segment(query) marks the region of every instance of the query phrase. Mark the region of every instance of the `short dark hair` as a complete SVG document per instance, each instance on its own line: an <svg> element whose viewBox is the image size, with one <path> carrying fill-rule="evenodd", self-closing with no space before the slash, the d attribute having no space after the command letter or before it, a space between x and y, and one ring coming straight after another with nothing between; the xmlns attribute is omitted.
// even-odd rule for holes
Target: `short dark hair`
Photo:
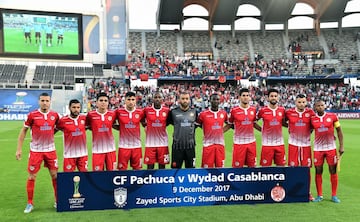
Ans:
<svg viewBox="0 0 360 222"><path fill-rule="evenodd" d="M98 101L100 97L107 97L109 100L109 97L106 93L102 92L98 94L96 98L96 101Z"/></svg>
<svg viewBox="0 0 360 222"><path fill-rule="evenodd" d="M129 91L125 94L125 98L130 97L134 97L137 95L133 92L131 91Z"/></svg>
<svg viewBox="0 0 360 222"><path fill-rule="evenodd" d="M277 93L278 95L279 93L279 91L277 89L273 88L272 88L268 90L268 95L269 95L273 92Z"/></svg>
<svg viewBox="0 0 360 222"><path fill-rule="evenodd" d="M40 98L42 96L51 96L46 92L44 92L40 94L39 97Z"/></svg>
<svg viewBox="0 0 360 222"><path fill-rule="evenodd" d="M298 94L296 97L296 99L301 98L306 98L306 95L302 94Z"/></svg>
<svg viewBox="0 0 360 222"><path fill-rule="evenodd" d="M239 93L240 97L242 93L247 92L249 93L249 89L247 88L241 88L239 91Z"/></svg>
<svg viewBox="0 0 360 222"><path fill-rule="evenodd" d="M76 99L73 99L69 101L69 106L70 108L72 104L76 104L80 103L80 101Z"/></svg>
<svg viewBox="0 0 360 222"><path fill-rule="evenodd" d="M211 94L210 99L210 101L213 97L218 96L219 96L219 94L215 92L216 93Z"/></svg>
<svg viewBox="0 0 360 222"><path fill-rule="evenodd" d="M156 90L153 94L153 98L155 95L159 95L163 98L164 97L162 93L163 92L157 91Z"/></svg>

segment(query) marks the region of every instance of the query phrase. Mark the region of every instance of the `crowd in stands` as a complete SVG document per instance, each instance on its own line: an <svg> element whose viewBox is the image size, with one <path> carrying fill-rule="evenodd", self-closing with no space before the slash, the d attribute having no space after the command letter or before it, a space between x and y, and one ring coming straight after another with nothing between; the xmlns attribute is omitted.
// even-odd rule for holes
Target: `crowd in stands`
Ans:
<svg viewBox="0 0 360 222"><path fill-rule="evenodd" d="M126 76L130 77L133 76L137 78L144 73L148 74L152 78L157 78L163 76L179 76L196 78L206 76L214 76L216 77L220 75L233 76L240 79L247 79L252 77L257 78L265 78L269 76L286 76L291 75L291 70L296 70L302 67L302 58L283 58L267 60L260 55L256 53L256 57L252 63L246 55L242 60L232 61L234 60L227 60L205 61L197 62L189 58L180 58L173 55L171 58L167 57L152 55L145 57L140 56L131 58L126 67Z"/></svg>
<svg viewBox="0 0 360 222"><path fill-rule="evenodd" d="M140 107L145 107L151 104L151 99L153 91L160 90L164 95L164 102L166 106L173 107L177 105L177 99L180 92L185 90L191 92L192 105L200 111L210 106L209 100L212 93L217 92L221 94L221 104L222 108L229 112L232 107L239 105L238 92L241 86L223 85L209 85L207 84L195 85L191 83L181 84L176 83L163 85L157 88L145 87L136 87L132 89L127 85L121 84L112 79L99 81L93 85L88 87L88 109L95 109L95 99L98 92L106 92L110 97L110 108L115 109L124 103L124 96L126 92L131 90L136 92L138 105ZM252 100L252 104L259 108L267 105L267 101L266 97L268 88L276 87L280 92L280 104L286 108L294 108L296 95L301 94L306 95L309 107L313 107L315 100L320 99L324 100L328 109L335 110L360 110L360 99L359 101L360 92L349 85L335 84L310 83L305 85L299 84L280 84L273 86L267 86L263 85L258 87L253 86L249 87Z"/></svg>

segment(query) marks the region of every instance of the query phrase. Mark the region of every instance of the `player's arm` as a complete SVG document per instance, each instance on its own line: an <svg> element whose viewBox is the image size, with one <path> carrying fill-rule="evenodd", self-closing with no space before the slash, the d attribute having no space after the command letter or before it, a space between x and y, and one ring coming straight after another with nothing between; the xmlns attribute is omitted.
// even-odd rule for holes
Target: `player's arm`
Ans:
<svg viewBox="0 0 360 222"><path fill-rule="evenodd" d="M18 137L18 141L16 153L16 159L19 160L21 159L22 153L22 149L23 143L28 129L29 128L24 126L21 130Z"/></svg>
<svg viewBox="0 0 360 222"><path fill-rule="evenodd" d="M119 131L120 127L120 123L119 125L118 120L114 121L114 122L112 126L112 128Z"/></svg>
<svg viewBox="0 0 360 222"><path fill-rule="evenodd" d="M282 122L282 126L286 127L287 129L288 127L288 120L285 116L285 118L283 118Z"/></svg>
<svg viewBox="0 0 360 222"><path fill-rule="evenodd" d="M335 122L335 125L338 138L339 142L339 151L340 157L344 152L343 136L343 135L341 127L339 122L337 122L339 121Z"/></svg>
<svg viewBox="0 0 360 222"><path fill-rule="evenodd" d="M233 129L234 128L234 124L228 123L227 122L223 128L223 133L227 132L228 130L232 128Z"/></svg>
<svg viewBox="0 0 360 222"><path fill-rule="evenodd" d="M262 127L255 121L253 124L253 127L260 132L262 131Z"/></svg>

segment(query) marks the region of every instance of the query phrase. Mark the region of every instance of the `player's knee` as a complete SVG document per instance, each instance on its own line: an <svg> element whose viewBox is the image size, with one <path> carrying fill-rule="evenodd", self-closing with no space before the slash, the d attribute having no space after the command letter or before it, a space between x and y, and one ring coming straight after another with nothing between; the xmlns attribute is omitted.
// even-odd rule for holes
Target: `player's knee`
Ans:
<svg viewBox="0 0 360 222"><path fill-rule="evenodd" d="M36 178L36 174L29 174L28 179L31 180L35 180Z"/></svg>

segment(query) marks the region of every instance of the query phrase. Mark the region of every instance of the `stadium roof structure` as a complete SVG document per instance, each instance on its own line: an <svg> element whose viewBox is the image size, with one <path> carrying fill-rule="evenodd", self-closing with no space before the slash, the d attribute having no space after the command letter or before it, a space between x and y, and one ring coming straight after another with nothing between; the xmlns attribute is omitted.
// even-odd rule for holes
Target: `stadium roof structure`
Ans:
<svg viewBox="0 0 360 222"><path fill-rule="evenodd" d="M183 8L192 4L197 4L202 6L209 11L209 16L191 16L194 17L198 17L203 18L209 21L209 25L231 25L236 20L243 17L238 17L236 14L239 6L245 4L250 4L255 6L260 10L261 14L260 16L250 16L256 18L266 24L284 24L291 18L295 16L290 14L297 3L305 3L311 6L314 10L314 15L308 15L318 22L340 22L343 17L352 13L345 13L345 8L349 0L160 0L159 4L159 8L157 16L157 22L159 25L164 24L181 24L186 18L183 14Z"/></svg>

